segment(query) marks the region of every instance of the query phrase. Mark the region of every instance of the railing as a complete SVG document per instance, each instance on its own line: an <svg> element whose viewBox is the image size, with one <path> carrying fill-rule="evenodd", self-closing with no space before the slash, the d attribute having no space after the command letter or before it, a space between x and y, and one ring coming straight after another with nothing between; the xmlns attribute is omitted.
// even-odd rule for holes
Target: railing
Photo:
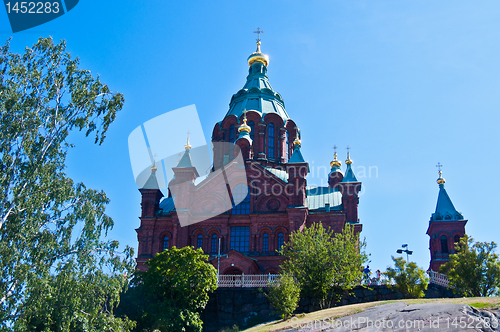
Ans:
<svg viewBox="0 0 500 332"><path fill-rule="evenodd" d="M218 288L231 288L235 287L242 288L265 288L279 282L279 274L251 275L247 275L243 274L241 275L219 275L218 280ZM430 283L446 287L449 285L449 280L447 276L443 274L435 272L431 270L428 273L430 277ZM387 280L377 280L373 277L368 284L370 286L386 284ZM367 284L366 282L360 282L360 284Z"/></svg>
<svg viewBox="0 0 500 332"><path fill-rule="evenodd" d="M431 270L429 271L428 271L430 278L430 283L432 283L441 286L448 287L449 283L449 280L447 276L443 274Z"/></svg>
<svg viewBox="0 0 500 332"><path fill-rule="evenodd" d="M227 287L234 288L232 287L249 288L262 288L269 287L273 284L279 282L279 275L274 274L260 275L247 275L244 274L240 275L219 275L218 280L218 287Z"/></svg>

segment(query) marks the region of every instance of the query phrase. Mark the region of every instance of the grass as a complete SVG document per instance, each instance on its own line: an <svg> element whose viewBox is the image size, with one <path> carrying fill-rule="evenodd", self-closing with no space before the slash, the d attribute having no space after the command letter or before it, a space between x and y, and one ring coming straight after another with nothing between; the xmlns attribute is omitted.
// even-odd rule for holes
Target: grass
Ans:
<svg viewBox="0 0 500 332"><path fill-rule="evenodd" d="M306 314L301 314L293 316L299 319L292 322L290 318L286 321L279 320L256 326L243 331L244 332L266 332L279 331L292 328L293 323L312 321L316 319L320 320L326 318L335 319L347 316L364 311L366 309L375 306L392 303L402 302L406 304L429 303L455 303L466 304L481 309L495 309L499 307L500 303L500 297L488 297L486 298L476 297L474 298L453 298L431 299L411 299L399 300L381 301L348 305L318 311Z"/></svg>

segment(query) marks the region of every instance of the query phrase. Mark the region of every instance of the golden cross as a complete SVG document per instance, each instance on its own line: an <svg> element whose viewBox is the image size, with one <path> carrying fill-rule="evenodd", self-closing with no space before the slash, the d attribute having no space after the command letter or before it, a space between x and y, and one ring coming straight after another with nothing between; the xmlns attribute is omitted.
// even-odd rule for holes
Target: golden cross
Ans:
<svg viewBox="0 0 500 332"><path fill-rule="evenodd" d="M257 29L258 30L253 32L258 34L257 42L260 42L261 41L260 36L261 33L265 33L264 32L262 29L261 31L259 26Z"/></svg>
<svg viewBox="0 0 500 332"><path fill-rule="evenodd" d="M441 165L439 161L438 164L435 166L438 167L438 171L441 172L441 169L443 165L442 164Z"/></svg>

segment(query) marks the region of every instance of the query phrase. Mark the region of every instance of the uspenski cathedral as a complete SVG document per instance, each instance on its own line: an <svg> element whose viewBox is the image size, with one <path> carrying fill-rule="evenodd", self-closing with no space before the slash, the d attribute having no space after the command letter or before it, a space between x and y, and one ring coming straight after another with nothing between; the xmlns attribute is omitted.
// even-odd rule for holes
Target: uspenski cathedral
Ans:
<svg viewBox="0 0 500 332"><path fill-rule="evenodd" d="M213 164L209 175L200 182L195 181L199 176L190 156L191 145L187 142L184 153L173 170L174 176L170 182L167 197L160 191L156 177L156 166L151 167L151 175L140 191L142 196L140 226L137 230L139 245L137 261L138 269L146 270L145 262L159 252L175 246L179 247L190 246L203 249L220 274L274 274L278 272L282 258L277 252L288 239L291 233L319 222L339 233L346 224L354 225L355 232L360 233L363 228L358 219L358 205L361 186L351 167L352 163L348 152L344 171L336 153L330 164L327 187L314 187L306 185L309 166L301 154L301 136L299 127L287 113L282 96L272 88L268 75L269 57L261 51L261 40L257 38L257 50L247 58L249 69L245 85L231 97L228 111L219 123L215 124L212 135L213 151Z"/></svg>

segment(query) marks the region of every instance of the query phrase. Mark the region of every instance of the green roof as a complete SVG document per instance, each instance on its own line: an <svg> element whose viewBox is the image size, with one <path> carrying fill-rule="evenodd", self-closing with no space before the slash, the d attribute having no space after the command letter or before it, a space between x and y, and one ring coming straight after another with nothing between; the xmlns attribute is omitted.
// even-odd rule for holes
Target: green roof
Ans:
<svg viewBox="0 0 500 332"><path fill-rule="evenodd" d="M328 187L320 187L306 186L306 206L311 210L326 209L326 204L329 204L330 209L334 210L338 210L342 208L342 196L340 192L334 188Z"/></svg>
<svg viewBox="0 0 500 332"><path fill-rule="evenodd" d="M145 183L142 189L159 189L158 180L157 182L156 173L155 175L156 171L154 170L152 170L151 174L147 181Z"/></svg>
<svg viewBox="0 0 500 332"><path fill-rule="evenodd" d="M159 205L159 208L163 210L162 213L163 214L170 214L170 212L175 210L175 206L173 197L171 196L172 197L168 197L162 200Z"/></svg>
<svg viewBox="0 0 500 332"><path fill-rule="evenodd" d="M288 162L289 164L298 163L305 163L305 161L300 151L300 145L296 144L295 147L294 151Z"/></svg>
<svg viewBox="0 0 500 332"><path fill-rule="evenodd" d="M186 149L184 154L180 160L179 161L178 165L176 166L177 168L188 167L193 167L192 161L190 155L189 149Z"/></svg>
<svg viewBox="0 0 500 332"><path fill-rule="evenodd" d="M358 182L358 181L352 169L350 164L347 165L346 173L342 181L343 182Z"/></svg>
<svg viewBox="0 0 500 332"><path fill-rule="evenodd" d="M233 95L230 102L229 109L225 117L231 115L235 115L238 119L242 115L244 111L258 111L263 118L267 113L272 113L276 114L282 118L285 123L289 118L285 108L284 102L280 94L274 91L269 82L267 75L267 67L261 63L253 63L249 69L249 73L247 77L247 81L243 88Z"/></svg>
<svg viewBox="0 0 500 332"><path fill-rule="evenodd" d="M284 182L287 183L288 181L288 177L289 177L288 173L284 170L279 169L270 167L265 167L266 170L273 174Z"/></svg>
<svg viewBox="0 0 500 332"><path fill-rule="evenodd" d="M444 184L439 184L439 188L440 188L435 212L431 216L431 220L438 221L445 220L443 221L458 220L462 220L464 219L462 214L456 210L451 200L444 187Z"/></svg>

